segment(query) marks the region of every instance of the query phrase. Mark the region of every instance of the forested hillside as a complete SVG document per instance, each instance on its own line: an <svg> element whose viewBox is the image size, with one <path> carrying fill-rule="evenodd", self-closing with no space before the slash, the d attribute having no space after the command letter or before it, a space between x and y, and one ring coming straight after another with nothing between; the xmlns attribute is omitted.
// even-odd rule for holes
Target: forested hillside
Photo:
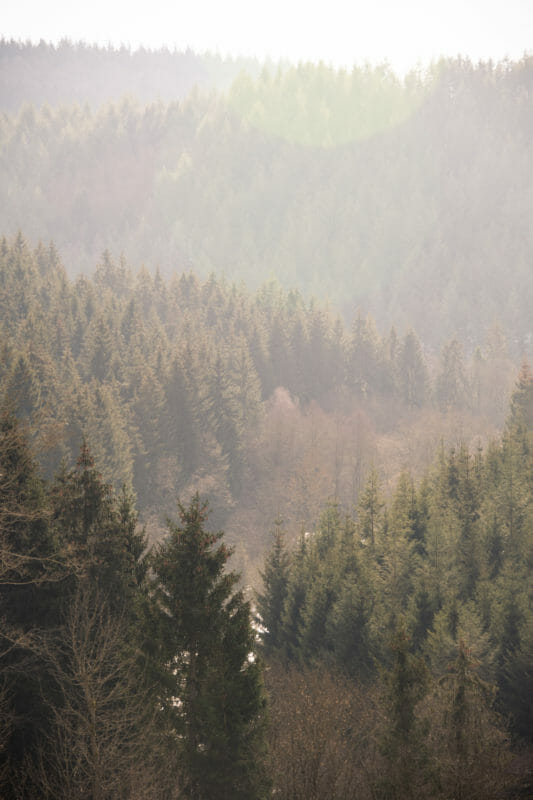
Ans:
<svg viewBox="0 0 533 800"><path fill-rule="evenodd" d="M42 40L37 46L3 38L0 41L0 110L10 112L17 111L29 103L39 107L45 104L51 106L74 104L96 108L106 103L121 100L125 95L137 98L138 102L173 101L186 97L195 87L208 90L227 88L242 70L254 75L259 72L259 65L252 59L223 59L212 54L199 55L189 50L182 52L168 50L132 49L124 46L118 50L110 46L106 48L64 40L55 46Z"/></svg>
<svg viewBox="0 0 533 800"><path fill-rule="evenodd" d="M264 797L268 781L264 760L265 699L259 662L248 657L255 649L249 604L237 589L238 575L225 568L231 552L220 540L223 534L206 531L207 510L196 494L188 506L179 506L179 520L168 520L165 539L147 555L145 533L139 528L132 496L125 488L119 494L103 481L85 441L74 464L64 466L53 482L45 484L27 442L28 428L4 409L0 417L0 621L0 790L3 798L106 798L241 798Z"/></svg>
<svg viewBox="0 0 533 800"><path fill-rule="evenodd" d="M55 241L72 272L90 271L105 248L135 264L159 265L163 274L192 268L204 279L212 270L256 289L270 273L305 296L324 295L349 319L357 305L371 312L381 326L414 327L425 344L439 348L445 340L457 335L469 351L480 344L488 327L498 320L507 332L516 358L531 345L531 284L529 273L533 245L528 215L532 202L531 92L533 61L527 58L518 63L472 65L467 61L444 62L427 74L411 75L402 83L385 68L357 68L348 74L320 65L264 71L258 78L240 77L226 94L193 94L180 103L140 105L131 100L91 110L87 106L29 107L2 117L0 128L1 171L0 230L12 236L21 228L32 240Z"/></svg>
<svg viewBox="0 0 533 800"><path fill-rule="evenodd" d="M265 651L271 663L289 665L289 673L273 673L275 776L283 797L346 798L354 796L391 798L472 797L484 798L514 796L506 781L506 746L502 736L507 719L514 737L533 738L532 696L533 622L531 588L533 584L532 469L533 376L529 368L522 369L503 436L484 451L469 452L467 447L442 449L420 483L404 472L387 502L377 472L371 472L354 518L332 503L325 509L315 532L303 535L297 548L288 552L281 523L277 525L263 574L264 588L258 599ZM532 784L523 787L523 796L531 797ZM347 675L363 692L351 689Z"/></svg>
<svg viewBox="0 0 533 800"><path fill-rule="evenodd" d="M101 48L84 44L34 45L0 41L0 538L0 796L6 800L522 800L533 797L533 457L532 196L533 58L496 64L447 59L400 79L385 65L339 70L320 64L277 65L174 52Z"/></svg>
<svg viewBox="0 0 533 800"><path fill-rule="evenodd" d="M149 551L130 493L105 484L84 441L74 466L64 464L53 482L44 482L28 446L29 428L4 409L0 419L1 675L0 782L3 797L54 798L180 798L264 800L273 793L285 800L346 800L468 797L490 800L531 796L533 614L531 593L533 564L532 513L533 376L526 365L520 375L503 436L483 452L442 448L433 467L417 483L405 472L387 503L376 471L371 472L353 517L334 502L325 507L315 531L303 533L296 548L287 549L281 520L276 522L272 549L265 562L262 590L257 595L257 636L250 625L250 605L236 588L238 575L225 569L231 552L207 523L207 509L196 494L167 525L167 535Z"/></svg>
<svg viewBox="0 0 533 800"><path fill-rule="evenodd" d="M457 339L446 342L438 358L427 358L414 330L379 333L371 317L356 313L350 326L313 301L307 304L296 291L285 292L273 281L253 293L214 277L201 281L192 273L175 274L169 281L142 269L135 273L124 261L115 264L106 253L91 277L70 281L54 248L40 245L33 251L20 234L12 241L3 240L0 249L0 312L2 397L35 425L45 475L52 477L63 457L74 458L85 435L106 480L119 487L123 482L135 488L141 513L156 536L178 497L187 497L197 489L212 500L216 522L225 528L249 568L262 556L273 519L280 514L290 523L292 534L314 526L324 502L334 497L348 509L356 502L371 465L381 468L389 486L405 467L418 472L430 463L440 442L483 441L503 423L509 394L519 367L509 358L503 333L496 327L470 359Z"/></svg>

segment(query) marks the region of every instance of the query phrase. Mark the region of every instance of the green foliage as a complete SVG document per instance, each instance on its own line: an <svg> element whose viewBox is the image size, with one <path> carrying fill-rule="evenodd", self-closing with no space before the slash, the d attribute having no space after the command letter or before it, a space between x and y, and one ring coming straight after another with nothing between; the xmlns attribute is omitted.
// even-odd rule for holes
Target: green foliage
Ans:
<svg viewBox="0 0 533 800"><path fill-rule="evenodd" d="M419 778L425 755L422 727L416 713L417 707L427 690L428 674L424 661L419 657L412 656L404 622L400 619L390 644L392 663L389 671L385 676L385 698L387 717L382 746L389 765L388 773L383 776L379 791L382 797L399 798L413 796L416 792L415 785L420 782Z"/></svg>
<svg viewBox="0 0 533 800"><path fill-rule="evenodd" d="M402 473L388 502L381 494L377 472L372 470L358 503L356 521L340 516L338 506L327 505L316 531L302 538L290 561L287 576L284 569L285 602L276 606L276 651L297 664L334 664L350 676L372 682L379 664L388 663L389 641L400 635L391 658L397 669L396 681L407 680L408 664L416 664L423 655L435 679L440 680L466 647L476 675L487 687L485 714L492 744L498 748L500 721L489 722L493 685L499 688L499 710L509 715L516 734L528 738L528 703L519 708L520 680L529 687L528 653L530 648L531 590L531 451L528 444L529 429L517 411L516 394L509 422L500 441L471 455L465 446L443 450L418 487L408 473ZM417 715L415 709L422 696L416 695L409 704L406 693L405 708L396 723L407 730ZM460 759L460 754L450 752L450 759ZM430 769L423 780L433 781Z"/></svg>
<svg viewBox="0 0 533 800"><path fill-rule="evenodd" d="M138 585L136 580L140 576L138 563L145 545L142 535L135 533L136 521L130 496L124 491L119 504L110 485L104 483L85 442L84 441L75 468L70 471L62 471L52 489L52 502L57 534L79 569L81 579L89 582L116 611L128 606Z"/></svg>
<svg viewBox="0 0 533 800"><path fill-rule="evenodd" d="M533 615L529 610L526 620L522 622L521 629L512 646L507 648L502 660L499 683L500 691L500 699L499 706L503 711L511 716L512 728L518 736L531 743L533 739Z"/></svg>
<svg viewBox="0 0 533 800"><path fill-rule="evenodd" d="M207 509L196 494L188 507L180 505L180 524L169 523L169 536L157 548L152 561L156 584L163 659L167 665L168 686L162 702L173 723L181 744L182 762L180 782L186 797L209 799L265 797L266 785L262 761L262 740L264 701L260 665L254 652L254 635L250 622L250 608L240 591L234 591L238 576L224 569L231 552L221 543L222 533L209 533L205 528Z"/></svg>
<svg viewBox="0 0 533 800"><path fill-rule="evenodd" d="M257 79L242 74L227 95L194 92L180 104L184 75L174 79L168 103L139 104L117 98L109 79L96 80L88 98L79 99L82 83L67 94L78 97L81 104L59 108L41 107L49 90L43 84L46 69L25 101L35 105L3 116L0 126L2 185L0 189L0 228L11 237L22 227L33 240L54 241L76 269L88 271L106 248L137 262L160 264L164 275L176 267L207 276L212 270L257 288L272 272L288 287L331 299L347 316L360 302L386 325L414 326L426 346L438 347L455 335L468 351L482 342L489 320L500 319L518 356L528 342L531 298L528 268L531 239L522 229L522 210L530 203L530 187L526 179L531 158L528 94L531 58L512 63L475 65L460 59L440 63L426 74L412 74L402 82L385 67L335 70L322 64L265 70ZM207 81L203 60L188 54L132 54L87 48L14 48L4 42L6 75L20 60L29 67L40 59L70 65L72 57L93 65L90 74L101 75L127 63L132 76L128 91L136 84L140 62L159 63L171 72L181 57L184 70L200 70ZM423 375L405 342L410 371L402 379L404 396L416 404L423 389ZM443 383L441 405L468 400L459 370L460 381ZM496 349L478 372L479 398L489 390L485 379L496 357ZM106 87L117 104L91 110L91 98ZM239 64L219 62L214 69L237 74ZM513 264L513 292L507 291L508 273L501 265ZM162 98L164 69L157 69L158 98Z"/></svg>
<svg viewBox="0 0 533 800"><path fill-rule="evenodd" d="M495 798L503 796L509 783L509 758L502 721L493 710L494 687L482 680L478 673L480 663L464 638L459 638L455 652L440 680L433 686L424 711L428 732L427 746L432 753L428 771L434 787L433 791L459 798Z"/></svg>
<svg viewBox="0 0 533 800"><path fill-rule="evenodd" d="M366 486L360 496L357 510L358 520L358 531L359 535L364 542L368 542L373 549L376 547L378 535L382 522L382 512L384 503L382 499L378 473L375 469L371 469L368 477Z"/></svg>
<svg viewBox="0 0 533 800"><path fill-rule="evenodd" d="M25 108L0 120L3 227L13 238L0 240L0 374L2 414L0 424L0 790L1 796L106 797L144 797L249 798L269 795L264 762L265 699L250 609L227 566L230 550L207 527L198 487L212 496L220 521L231 517L243 564L260 553L267 520L288 510L287 541L307 530L292 553L278 528L257 598L264 653L320 675L343 672L324 688L342 687L348 698L334 699L342 730L309 731L304 759L289 728L280 738L304 767L299 781L277 780L276 789L307 797L488 798L506 796L507 742L493 700L525 747L531 742L533 526L533 377L524 362L502 437L473 453L458 441L475 414L502 420L511 362L498 316L516 353L530 346L531 281L527 268L532 241L521 220L529 201L531 58L499 65L450 61L400 82L385 68L337 71L319 64L263 72L255 82L243 75L225 97L195 93L186 102L137 107L130 101L102 107ZM21 55L44 68L65 58L87 63L180 64L187 72L176 92L182 93L196 69L235 72L216 58L103 51L85 46L37 47L1 42L5 73ZM114 491L122 484L133 485L153 534L176 496L193 497L149 561L131 490ZM77 270L98 262L93 278L68 279L54 245L31 248L16 227L23 226L32 240L54 238ZM430 451L413 424L422 418L434 443L446 424L435 465L417 480ZM300 698L282 694L310 728L309 688L288 677ZM381 336L372 317L354 309L355 300L408 332ZM114 261L110 251L161 264L164 277ZM338 302L347 323L307 297L311 292ZM254 294L217 276L223 273L259 288ZM46 485L28 446L32 441L47 479ZM364 681L367 706L352 685ZM511 293L504 264L514 264ZM331 699L314 689L322 710ZM408 432L397 446L398 420ZM412 455L415 473L400 469ZM171 265L186 271L167 278Z"/></svg>
<svg viewBox="0 0 533 800"><path fill-rule="evenodd" d="M282 612L287 594L287 588L290 564L290 557L286 547L281 520L277 519L275 525L272 547L265 560L264 570L260 573L263 584L263 591L257 595L258 624L262 627L261 637L265 655L270 655L280 649L281 642L280 629Z"/></svg>
<svg viewBox="0 0 533 800"><path fill-rule="evenodd" d="M398 378L400 386L400 393L403 400L409 407L419 407L424 404L428 391L428 373L423 357L420 343L414 331L409 330L404 337L397 359Z"/></svg>
<svg viewBox="0 0 533 800"><path fill-rule="evenodd" d="M462 347L458 340L454 339L443 347L441 355L441 366L436 385L436 395L438 404L444 409L455 409L465 407L469 394L464 366Z"/></svg>
<svg viewBox="0 0 533 800"><path fill-rule="evenodd" d="M51 488L44 485L15 417L5 412L0 429L0 591L1 629L0 674L5 721L0 749L2 797L17 798L22 786L29 796L127 798L141 790L146 797L175 797L178 790L188 796L215 799L267 797L268 783L264 765L265 698L248 603L236 588L237 574L224 571L230 552L220 541L222 534L210 534L203 528L207 512L196 495L188 508L180 506L183 529L173 524L167 541L160 544L152 559L149 583L145 532L139 529L131 492L124 488L117 496L97 470L85 442L74 469L64 467Z"/></svg>
<svg viewBox="0 0 533 800"><path fill-rule="evenodd" d="M390 70L384 67L358 69L354 67L351 72L335 70L322 63L315 65L308 63L285 69L280 68L273 74L265 69L255 82L244 72L232 85L229 95L230 105L254 127L271 135L304 145L330 147L370 137L401 124L414 110L422 100L426 88L421 82L411 81L408 87L402 84Z"/></svg>

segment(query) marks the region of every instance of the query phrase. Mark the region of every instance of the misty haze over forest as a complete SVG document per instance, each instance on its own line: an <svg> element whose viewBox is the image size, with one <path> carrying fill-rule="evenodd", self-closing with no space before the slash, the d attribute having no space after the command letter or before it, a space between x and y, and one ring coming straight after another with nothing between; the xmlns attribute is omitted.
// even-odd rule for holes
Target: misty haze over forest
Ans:
<svg viewBox="0 0 533 800"><path fill-rule="evenodd" d="M330 65L75 43L33 44L0 40L0 789L3 798L144 798L328 800L495 799L533 797L533 370L533 232L533 58L482 62L446 57L400 76L384 63L341 68Z"/></svg>
<svg viewBox="0 0 533 800"><path fill-rule="evenodd" d="M254 289L273 274L285 288L324 298L349 321L357 307L371 313L382 326L414 327L428 345L438 349L445 339L457 334L469 351L482 344L487 331L496 321L503 325L516 358L531 347L529 259L532 247L529 213L531 206L531 62L474 65L459 60L444 62L424 74L413 73L401 82L387 68L363 68L341 73L321 65L263 69L256 63L227 89L228 81L246 64L184 54L115 52L80 46L30 47L4 42L2 49L2 106L11 113L2 119L2 231L11 236L21 230L34 241L55 241L69 273L90 272L105 249L137 267L142 263L165 274L192 269L204 278L214 271ZM23 105L40 93L33 111Z"/></svg>

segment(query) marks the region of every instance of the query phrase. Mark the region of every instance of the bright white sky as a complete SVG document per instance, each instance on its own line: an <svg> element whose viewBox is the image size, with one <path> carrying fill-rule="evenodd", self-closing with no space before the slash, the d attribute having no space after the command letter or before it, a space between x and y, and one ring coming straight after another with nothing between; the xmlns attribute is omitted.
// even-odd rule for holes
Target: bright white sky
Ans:
<svg viewBox="0 0 533 800"><path fill-rule="evenodd" d="M197 52L212 51L227 54L317 61L321 59L336 66L387 60L395 70L403 72L419 62L423 65L441 55L499 60L505 57L516 59L533 49L533 0L372 0L258 0L152 0L148 2L132 0L4 0L0 20L0 35L14 39L57 42L62 38L93 43L156 48L164 45L181 50L189 47Z"/></svg>

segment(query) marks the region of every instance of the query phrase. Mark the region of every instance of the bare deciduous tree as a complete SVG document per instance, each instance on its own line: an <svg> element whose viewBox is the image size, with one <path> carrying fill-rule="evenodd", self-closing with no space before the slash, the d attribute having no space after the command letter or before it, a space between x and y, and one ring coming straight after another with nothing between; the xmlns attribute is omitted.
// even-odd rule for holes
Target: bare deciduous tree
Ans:
<svg viewBox="0 0 533 800"><path fill-rule="evenodd" d="M46 699L50 705L53 721L51 738L41 748L37 780L45 795L56 800L89 797L93 800L142 800L175 796L174 790L164 787L156 766L164 747L164 734L157 723L154 697L140 674L136 655L125 646L124 621L110 616L102 599L86 586L81 586L74 598L63 627L57 636L44 639L40 645L50 670L54 686Z"/></svg>
<svg viewBox="0 0 533 800"><path fill-rule="evenodd" d="M271 701L270 708L270 754L275 796L283 800L348 800L371 797L366 777L366 761L372 753L372 731L375 711L371 696L362 692L350 681L324 668L306 669L291 668L287 671L279 665L272 665L267 672L267 684Z"/></svg>

